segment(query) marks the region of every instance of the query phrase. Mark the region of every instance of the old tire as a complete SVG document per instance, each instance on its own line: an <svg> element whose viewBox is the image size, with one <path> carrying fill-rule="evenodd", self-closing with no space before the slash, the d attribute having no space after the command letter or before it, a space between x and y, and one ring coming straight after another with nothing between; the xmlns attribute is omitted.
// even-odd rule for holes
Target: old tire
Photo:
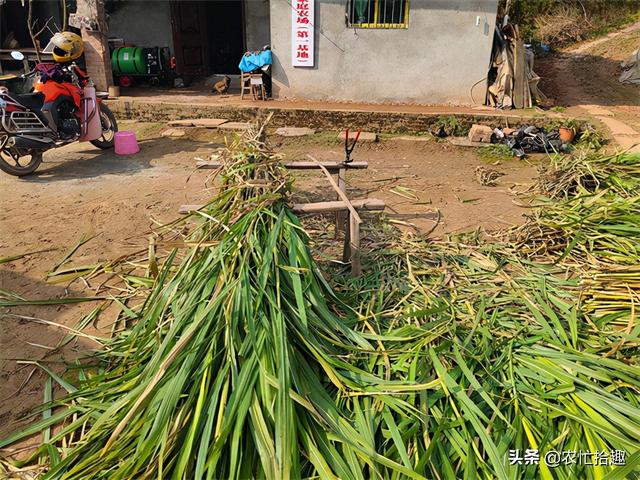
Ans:
<svg viewBox="0 0 640 480"><path fill-rule="evenodd" d="M116 119L114 115L107 105L101 103L99 104L100 112L100 117L103 135L99 139L93 140L90 143L101 149L108 149L113 148L115 139L115 134L118 130L118 127Z"/></svg>

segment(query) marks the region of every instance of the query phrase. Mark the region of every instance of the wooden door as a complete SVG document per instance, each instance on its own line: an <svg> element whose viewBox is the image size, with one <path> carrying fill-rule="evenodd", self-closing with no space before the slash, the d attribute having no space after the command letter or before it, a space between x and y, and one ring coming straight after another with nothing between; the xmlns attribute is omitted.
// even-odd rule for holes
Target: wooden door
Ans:
<svg viewBox="0 0 640 480"><path fill-rule="evenodd" d="M171 1L171 8L173 36L177 73L183 75L207 75L209 71L209 55L206 16L206 2L200 1Z"/></svg>

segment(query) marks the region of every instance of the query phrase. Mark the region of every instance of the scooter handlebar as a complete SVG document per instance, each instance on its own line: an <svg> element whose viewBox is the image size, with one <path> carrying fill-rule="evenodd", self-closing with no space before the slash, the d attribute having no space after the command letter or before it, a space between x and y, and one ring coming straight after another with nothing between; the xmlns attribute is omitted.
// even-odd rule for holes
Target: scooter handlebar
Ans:
<svg viewBox="0 0 640 480"><path fill-rule="evenodd" d="M36 71L35 67L34 69L29 72L26 73L21 75L20 78L24 79L32 76L35 75Z"/></svg>

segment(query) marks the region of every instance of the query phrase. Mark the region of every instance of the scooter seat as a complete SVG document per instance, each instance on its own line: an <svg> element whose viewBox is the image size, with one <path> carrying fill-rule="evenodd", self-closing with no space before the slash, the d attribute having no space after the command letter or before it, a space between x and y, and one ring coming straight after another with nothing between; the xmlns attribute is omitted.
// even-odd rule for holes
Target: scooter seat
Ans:
<svg viewBox="0 0 640 480"><path fill-rule="evenodd" d="M12 98L25 107L31 110L39 110L43 107L44 103L44 95L40 92L34 92L36 93L20 94L11 94Z"/></svg>

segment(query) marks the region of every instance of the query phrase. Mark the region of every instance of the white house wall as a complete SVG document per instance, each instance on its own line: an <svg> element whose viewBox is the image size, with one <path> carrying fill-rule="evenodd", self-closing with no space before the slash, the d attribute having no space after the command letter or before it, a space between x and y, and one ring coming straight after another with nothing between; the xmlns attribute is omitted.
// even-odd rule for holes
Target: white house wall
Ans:
<svg viewBox="0 0 640 480"><path fill-rule="evenodd" d="M476 103L484 99L484 82L489 64L498 0L410 0L409 29L356 29L345 26L346 0L316 0L315 15L315 68L295 68L291 66L291 4L289 0L271 0L271 43L274 55L273 79L275 96L282 98L296 98L379 103L472 104L470 92L473 85L480 81L473 91Z"/></svg>
<svg viewBox="0 0 640 480"><path fill-rule="evenodd" d="M269 0L244 0L245 30L246 50L259 50L265 45L270 44L270 11Z"/></svg>

